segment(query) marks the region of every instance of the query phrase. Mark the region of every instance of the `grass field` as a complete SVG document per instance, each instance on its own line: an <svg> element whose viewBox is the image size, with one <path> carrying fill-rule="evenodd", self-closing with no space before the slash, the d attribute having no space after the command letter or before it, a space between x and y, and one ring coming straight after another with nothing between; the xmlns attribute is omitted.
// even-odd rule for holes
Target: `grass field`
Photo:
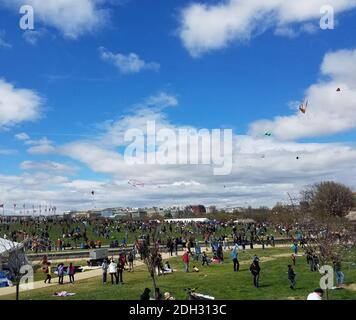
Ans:
<svg viewBox="0 0 356 320"><path fill-rule="evenodd" d="M289 248L270 248L266 250L259 249L249 250L244 253L240 252L240 271L236 273L232 272L233 267L230 256L226 253L226 263L202 267L198 265L200 273L183 273L182 257L170 259L171 266L179 271L158 278L158 285L163 293L169 291L177 300L186 299L184 288L191 287L198 287L198 292L211 295L217 299L242 300L249 299L253 300L268 299L278 300L285 299L299 300L305 299L307 295L319 286L320 274L310 271L304 257L298 257L295 269L297 283L296 290L290 290L287 278L287 265L291 263ZM55 286L21 293L19 298L27 300L68 299L89 300L137 300L145 287L152 288L152 284L145 266L140 266L134 273L124 272L124 282L123 287L109 284L103 285L100 277L80 281L74 285L66 284L62 286ZM329 299L356 299L356 270L350 262L355 257L349 257L350 261L345 261L343 269L346 277L347 289L330 290ZM261 259L261 287L257 289L253 287L249 267L252 257L256 253ZM54 292L63 290L76 293L73 297L63 298L53 297ZM14 299L13 295L0 297L0 299Z"/></svg>

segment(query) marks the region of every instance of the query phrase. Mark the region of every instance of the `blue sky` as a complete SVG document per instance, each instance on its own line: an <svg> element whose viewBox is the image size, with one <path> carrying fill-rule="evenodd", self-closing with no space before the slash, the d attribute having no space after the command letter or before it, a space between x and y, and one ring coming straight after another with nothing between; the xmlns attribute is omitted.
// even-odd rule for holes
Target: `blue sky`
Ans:
<svg viewBox="0 0 356 320"><path fill-rule="evenodd" d="M262 21L254 22L252 14L240 16L239 1L205 1L206 6L194 11L195 1L168 1L128 0L118 5L115 1L80 0L84 6L91 5L91 18L105 10L105 23L95 24L89 18L90 29L77 17L84 13L70 9L70 0L62 12L72 19L79 19L74 34L69 35L65 25L53 17L54 0L43 6L36 0L28 1L35 9L35 33L20 29L18 9L22 1L0 1L0 79L13 86L11 92L18 89L30 90L41 99L34 117L12 122L0 121L0 170L3 198L0 202L16 203L33 201L44 204L66 202L62 197L73 191L87 193L89 189L98 188L98 206L114 205L169 204L184 202L220 203L224 205L240 205L247 202L256 205L271 205L276 201L283 200L288 188L295 190L316 180L330 177L355 187L354 181L344 180L345 173L355 169L353 162L354 157L355 125L330 127L330 132L321 127L306 134L283 133L284 127L272 122L275 117L288 117L299 113L289 105L292 101L296 105L306 97L314 97L314 101L322 101L323 87L318 93L309 92L310 87L321 82L326 86L343 85L350 87L342 101L356 99L353 90L355 77L351 79L347 73L341 79L333 64L341 50L347 50L351 65L355 48L356 4L352 1L331 1L336 9L336 25L334 30L319 29L320 12L313 8L307 9L297 17L293 16L293 8L273 5ZM328 170L331 164L323 158L318 159L325 171L301 174L299 167L266 174L266 179L262 182L240 178L238 174L226 180L231 184L231 193L219 194L212 185L226 184L226 181L205 178L201 180L191 172L192 168L162 182L165 186L187 180L187 174L202 187L193 191L188 189L176 200L174 190L137 190L127 189L126 183L130 176L96 168L96 163L60 150L64 146L82 141L98 143L97 138L107 130L105 121L117 121L135 113L135 107L150 108L143 101L163 93L177 99L177 105L157 111L172 126L188 125L197 128L232 128L236 136L256 141L255 136L277 125L274 149L290 152L290 144L303 149L315 142L328 150L337 142L339 148L349 148L347 157L333 173ZM57 163L76 168L75 173L57 172L59 179L49 185L54 194L46 194L37 181L27 187L21 181L29 176L45 179L46 175L54 176L51 168L24 169L24 161L35 163ZM143 68L138 72L124 73L112 60L104 59L99 48L115 57L134 53L147 64L153 63L160 68ZM127 197L116 201L100 198L100 193L106 194L105 184L122 183ZM216 7L219 3L234 15L241 25L221 25ZM46 136L54 150L50 152L31 152L30 145L43 145L37 141ZM84 195L82 201L71 199L62 208L85 207L89 205ZM266 194L263 190L280 179L284 181L277 185L275 194ZM140 172L136 178L146 181L147 185L154 184ZM112 145L106 147L119 153L123 146ZM14 136L25 132L29 138L20 140ZM328 53L336 55L331 62L324 60ZM322 74L321 67L323 61L330 72ZM262 118L270 121L267 127L258 123ZM11 194L8 184L12 184L18 194ZM197 31L194 19L202 19ZM78 187L77 181L86 181L85 187ZM3 107L11 108L11 100L7 102ZM217 38L212 45L211 37Z"/></svg>

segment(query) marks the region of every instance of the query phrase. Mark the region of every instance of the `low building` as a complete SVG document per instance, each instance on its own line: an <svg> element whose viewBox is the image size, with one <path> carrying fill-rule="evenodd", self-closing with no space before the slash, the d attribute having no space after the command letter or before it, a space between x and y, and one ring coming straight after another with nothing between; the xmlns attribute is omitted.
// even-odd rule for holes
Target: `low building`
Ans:
<svg viewBox="0 0 356 320"><path fill-rule="evenodd" d="M139 208L134 208L129 211L130 218L134 220L141 220L147 217L147 211L145 209Z"/></svg>

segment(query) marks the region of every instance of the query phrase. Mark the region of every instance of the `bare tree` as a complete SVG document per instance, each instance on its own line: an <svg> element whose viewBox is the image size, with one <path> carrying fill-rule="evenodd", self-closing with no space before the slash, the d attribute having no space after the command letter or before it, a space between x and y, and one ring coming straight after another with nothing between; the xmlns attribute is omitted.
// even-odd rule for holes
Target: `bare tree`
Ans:
<svg viewBox="0 0 356 320"><path fill-rule="evenodd" d="M139 252L143 260L146 265L153 284L154 293L156 292L157 284L155 271L158 268L160 271L162 259L161 256L159 243L157 240L160 235L161 231L161 225L154 227L152 238L152 245L150 245L149 241L144 241L139 249Z"/></svg>
<svg viewBox="0 0 356 320"><path fill-rule="evenodd" d="M344 185L330 181L315 184L301 192L302 196L302 204L304 208L308 208L313 211L319 211L331 215L342 217L346 216L348 214L355 204L353 194L351 189Z"/></svg>
<svg viewBox="0 0 356 320"><path fill-rule="evenodd" d="M21 243L17 243L9 240L0 238L0 245L1 267L7 270L11 279L12 283L16 286L16 300L19 300L20 286L24 282L24 278L31 282L32 268L29 262L25 253L25 248L27 241Z"/></svg>
<svg viewBox="0 0 356 320"><path fill-rule="evenodd" d="M154 292L156 292L157 285L155 272L157 267L159 267L160 255L159 244L155 243L151 246L150 246L145 242L140 249L139 253L140 253L143 260L146 265L153 284Z"/></svg>

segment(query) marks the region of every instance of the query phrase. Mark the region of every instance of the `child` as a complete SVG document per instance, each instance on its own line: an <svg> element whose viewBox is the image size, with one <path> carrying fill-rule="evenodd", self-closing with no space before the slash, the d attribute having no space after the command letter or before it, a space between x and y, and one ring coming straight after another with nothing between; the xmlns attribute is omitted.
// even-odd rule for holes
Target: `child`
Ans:
<svg viewBox="0 0 356 320"><path fill-rule="evenodd" d="M206 253L207 252L203 252L202 259L202 265L203 267L206 263L208 267L209 265L209 260Z"/></svg>

